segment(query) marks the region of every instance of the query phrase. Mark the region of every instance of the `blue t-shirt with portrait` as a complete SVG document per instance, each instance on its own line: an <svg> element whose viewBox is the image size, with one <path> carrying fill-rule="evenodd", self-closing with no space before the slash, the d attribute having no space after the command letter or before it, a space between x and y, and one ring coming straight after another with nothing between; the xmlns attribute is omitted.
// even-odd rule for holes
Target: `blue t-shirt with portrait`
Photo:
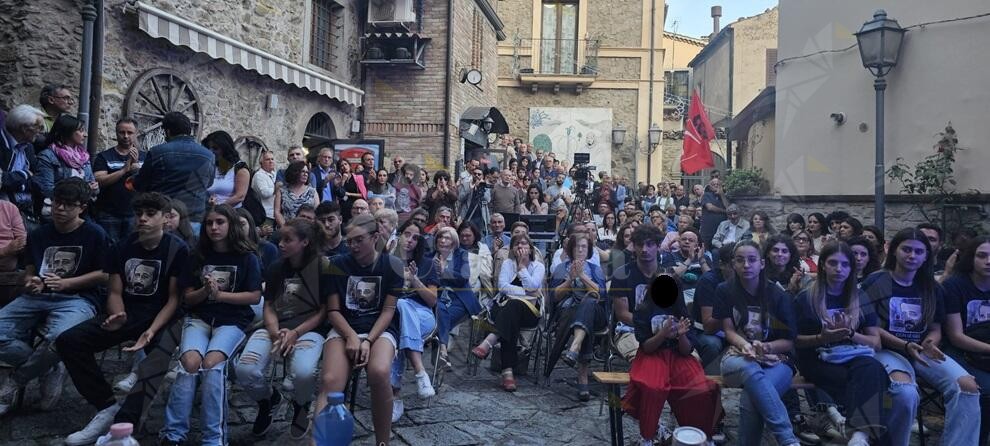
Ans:
<svg viewBox="0 0 990 446"><path fill-rule="evenodd" d="M990 290L982 291L977 287L969 276L955 275L942 283L945 294L945 314L960 314L964 330L990 322ZM990 342L990 339L982 339L983 342Z"/></svg>
<svg viewBox="0 0 990 446"><path fill-rule="evenodd" d="M763 287L763 298L752 295L734 280L719 285L716 290L716 303L713 314L716 319L731 319L738 334L742 336L748 341L771 341L779 339L793 340L796 336L793 300L790 295L771 282L764 282Z"/></svg>
<svg viewBox="0 0 990 446"><path fill-rule="evenodd" d="M915 282L910 286L904 286L892 280L891 295L873 299L874 308L878 318L878 325L898 338L905 341L919 343L923 341L928 333L929 329L928 323L925 319L926 307L919 287ZM934 315L931 322L942 323L945 317L944 291L940 285L934 284ZM865 288L868 293L872 286L878 286L875 280L871 280Z"/></svg>
<svg viewBox="0 0 990 446"><path fill-rule="evenodd" d="M90 221L86 220L76 229L68 233L59 233L52 223L44 224L30 233L28 237L26 250L27 256L27 264L35 266L36 275L44 278L46 274L53 274L63 278L74 278L96 271L103 271L106 266L106 257L111 245L109 238L103 229ZM105 301L105 295L98 292L98 286L94 285L88 288L75 290L69 293L56 293L46 287L41 293L57 297L67 297L78 296L90 301L96 308L101 308Z"/></svg>
<svg viewBox="0 0 990 446"><path fill-rule="evenodd" d="M821 333L824 323L812 303L811 296L811 289L805 289L795 298L796 315L799 335L817 335ZM868 303L868 298L861 290L857 289L854 292L854 297L857 301L859 312L859 321L857 325L857 332L861 332L864 327L876 327L878 323L877 316L872 307ZM848 311L847 306L842 303L841 296L826 293L825 300L825 307L826 317L833 318ZM817 357L816 347L797 349L798 356L804 358ZM833 345L852 344L850 340L843 340Z"/></svg>
<svg viewBox="0 0 990 446"><path fill-rule="evenodd" d="M193 268L187 276L186 288L198 289L202 287L206 276L212 276L217 283L220 291L234 293L260 291L262 283L261 264L257 256L254 252L242 254L229 253L208 253ZM190 309L191 314L214 327L229 325L235 325L242 329L246 328L255 317L250 305L242 305L205 300Z"/></svg>
<svg viewBox="0 0 990 446"><path fill-rule="evenodd" d="M189 260L189 249L185 242L173 234L166 232L156 247L152 249L145 249L141 244L135 232L116 246L114 258L108 262L107 273L120 275L123 286L122 299L129 317L136 314L154 317L166 303L168 299L170 278L185 278Z"/></svg>

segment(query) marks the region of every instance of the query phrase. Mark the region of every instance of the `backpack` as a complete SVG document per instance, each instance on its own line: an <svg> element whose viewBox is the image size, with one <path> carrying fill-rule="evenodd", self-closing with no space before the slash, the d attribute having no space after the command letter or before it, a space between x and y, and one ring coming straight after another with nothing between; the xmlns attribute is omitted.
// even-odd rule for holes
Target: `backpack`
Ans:
<svg viewBox="0 0 990 446"><path fill-rule="evenodd" d="M242 207L250 213L256 225L260 225L268 218L264 207L253 188L253 180L256 172L252 172L250 177L248 190L242 203Z"/></svg>

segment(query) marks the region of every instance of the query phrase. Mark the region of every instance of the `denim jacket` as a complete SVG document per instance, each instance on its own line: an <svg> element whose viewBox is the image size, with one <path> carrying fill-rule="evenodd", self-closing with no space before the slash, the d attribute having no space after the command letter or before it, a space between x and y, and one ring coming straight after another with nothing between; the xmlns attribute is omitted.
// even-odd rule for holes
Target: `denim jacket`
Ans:
<svg viewBox="0 0 990 446"><path fill-rule="evenodd" d="M53 149L49 147L37 155L37 167L36 174L32 179L37 191L45 198L51 199L55 184L63 179L75 176L72 168L62 162L56 155ZM88 183L96 181L92 170L91 163L87 162L83 167L83 179Z"/></svg>
<svg viewBox="0 0 990 446"><path fill-rule="evenodd" d="M134 181L135 189L141 191L155 191L180 200L187 206L191 221L200 221L204 216L208 196L207 189L214 183L215 157L213 153L194 140L192 136L184 135L171 138L168 142L152 147Z"/></svg>

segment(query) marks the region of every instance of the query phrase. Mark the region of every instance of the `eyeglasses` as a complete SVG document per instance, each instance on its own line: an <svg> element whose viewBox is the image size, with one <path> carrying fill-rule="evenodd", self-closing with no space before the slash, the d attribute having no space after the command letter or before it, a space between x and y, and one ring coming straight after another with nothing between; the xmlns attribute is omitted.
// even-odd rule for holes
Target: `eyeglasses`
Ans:
<svg viewBox="0 0 990 446"><path fill-rule="evenodd" d="M52 208L54 209L59 208L67 210L83 206L83 203L78 202L70 203L63 202L59 201L52 201Z"/></svg>
<svg viewBox="0 0 990 446"><path fill-rule="evenodd" d="M51 98L55 99L59 99L64 101L68 103L75 103L75 99L71 96L67 95L65 96L54 96Z"/></svg>
<svg viewBox="0 0 990 446"><path fill-rule="evenodd" d="M349 237L346 241L348 245L354 245L363 243L369 239L373 239L373 236L377 233L373 232L366 235Z"/></svg>

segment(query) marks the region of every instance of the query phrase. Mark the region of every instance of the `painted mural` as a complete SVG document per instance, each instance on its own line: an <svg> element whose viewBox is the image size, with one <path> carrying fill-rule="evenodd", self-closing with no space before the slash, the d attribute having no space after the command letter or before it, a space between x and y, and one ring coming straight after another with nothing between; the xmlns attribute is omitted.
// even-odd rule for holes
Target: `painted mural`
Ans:
<svg viewBox="0 0 990 446"><path fill-rule="evenodd" d="M612 171L611 152L612 108L535 108L530 108L529 132L530 142L534 149L555 153L557 159L573 164L574 153L591 153L591 164L599 170Z"/></svg>

